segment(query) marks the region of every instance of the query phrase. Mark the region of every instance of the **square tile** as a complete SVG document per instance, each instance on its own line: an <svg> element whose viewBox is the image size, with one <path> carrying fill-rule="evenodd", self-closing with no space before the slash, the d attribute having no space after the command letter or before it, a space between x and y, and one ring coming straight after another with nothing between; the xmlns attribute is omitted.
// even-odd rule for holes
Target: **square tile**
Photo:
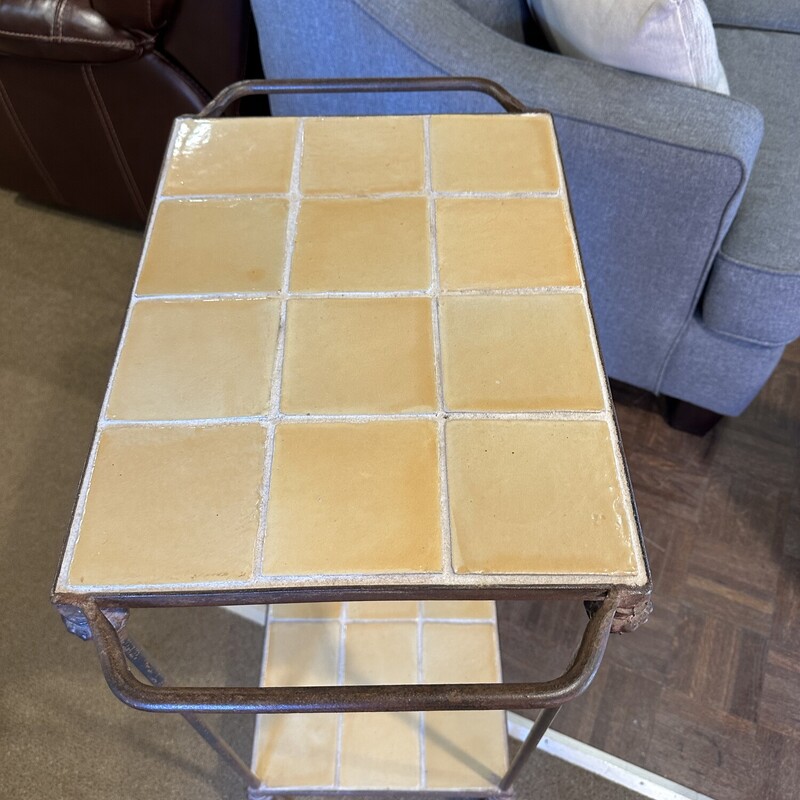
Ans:
<svg viewBox="0 0 800 800"><path fill-rule="evenodd" d="M426 619L466 619L495 620L495 602L488 600L436 600L423 602L423 614Z"/></svg>
<svg viewBox="0 0 800 800"><path fill-rule="evenodd" d="M466 788L496 785L507 766L505 715L502 711L459 712L428 712L424 714L427 786L431 789L461 787ZM423 629L423 678L425 683L445 683L454 682L475 683L500 681L499 660L494 625L489 623L469 625L426 622Z"/></svg>
<svg viewBox="0 0 800 800"><path fill-rule="evenodd" d="M432 622L425 622L423 629L423 653L422 657L423 679L425 683L464 683L499 682L501 678L495 628L493 623L460 624Z"/></svg>
<svg viewBox="0 0 800 800"><path fill-rule="evenodd" d="M337 733L340 714L281 714L259 716L257 726L254 765L256 772L266 784L274 786L330 786L334 783L336 767ZM318 622L271 624L268 631L266 671L261 684L268 686L298 686L337 685L338 673L340 628L338 623Z"/></svg>
<svg viewBox="0 0 800 800"><path fill-rule="evenodd" d="M432 116L430 122L432 177L433 188L437 191L472 192L554 192L560 188L559 172L555 155L555 140L551 118L547 115L448 115Z"/></svg>
<svg viewBox="0 0 800 800"><path fill-rule="evenodd" d="M271 714L258 717L256 731L258 745L253 761L253 770L266 786L315 788L331 788L334 784L336 769L337 733L340 715L328 713L305 713L301 714Z"/></svg>
<svg viewBox="0 0 800 800"><path fill-rule="evenodd" d="M427 289L431 284L429 221L428 203L424 197L402 197L382 200L358 199L305 200L301 205L298 220L297 241L292 260L291 287L292 291L391 291Z"/></svg>
<svg viewBox="0 0 800 800"><path fill-rule="evenodd" d="M134 307L114 378L107 413L111 419L153 420L201 419L258 415L266 411L269 403L271 376L277 341L280 307L278 300L158 301L136 303Z"/></svg>
<svg viewBox="0 0 800 800"><path fill-rule="evenodd" d="M563 201L559 198L523 198L489 199L439 198L436 206L438 260L442 287L446 289L524 288L547 286L580 286L580 276L574 247Z"/></svg>
<svg viewBox="0 0 800 800"><path fill-rule="evenodd" d="M288 414L320 413L329 414L408 413L434 410L436 406L431 302L428 298L405 297L401 298L362 298L290 299L288 303L286 341L281 402L281 410Z"/></svg>
<svg viewBox="0 0 800 800"><path fill-rule="evenodd" d="M264 686L300 686L337 685L339 672L340 626L338 621L310 621L301 623L283 622L272 622L268 628L267 659L264 677Z"/></svg>
<svg viewBox="0 0 800 800"><path fill-rule="evenodd" d="M192 195L285 193L289 191L298 121L291 118L271 117L204 120L181 120L169 159L163 190L163 195Z"/></svg>
<svg viewBox="0 0 800 800"><path fill-rule="evenodd" d="M239 292L273 292L281 289L283 272L288 204L286 200L261 198L229 200L166 200L159 205L154 219L141 274L136 289L137 295Z"/></svg>
<svg viewBox="0 0 800 800"><path fill-rule="evenodd" d="M252 576L255 544L259 526L259 505L265 447L265 430L256 424L206 427L117 427L106 429L101 435L80 531L68 579L73 585L154 585L243 580Z"/></svg>
<svg viewBox="0 0 800 800"><path fill-rule="evenodd" d="M439 711L424 713L425 739L425 768L428 788L432 790L460 788L467 789L496 787L508 767L506 717L504 711Z"/></svg>
<svg viewBox="0 0 800 800"><path fill-rule="evenodd" d="M419 605L417 601L359 601L347 603L347 619L366 620L379 620L388 619L417 620Z"/></svg>
<svg viewBox="0 0 800 800"><path fill-rule="evenodd" d="M387 622L385 623L355 624L347 626L345 654L345 666L344 681L346 685L405 684L417 684L417 626L415 622Z"/></svg>
<svg viewBox="0 0 800 800"><path fill-rule="evenodd" d="M636 571L631 527L626 513L607 423L597 421L491 421L457 420L446 423L446 440L454 567L457 573L548 574L628 574Z"/></svg>
<svg viewBox="0 0 800 800"><path fill-rule="evenodd" d="M263 572L269 575L284 574L312 575L433 572L441 569L441 538L438 491L437 431L434 422L416 420L404 422L278 424L272 468Z"/></svg>
<svg viewBox="0 0 800 800"><path fill-rule="evenodd" d="M420 779L419 713L411 712L383 713L350 713L343 715L341 767L340 780L342 786L352 790L367 789L375 790L382 789L404 790L417 787Z"/></svg>
<svg viewBox="0 0 800 800"><path fill-rule="evenodd" d="M375 116L371 117L330 117L310 118L305 120L303 154L300 181L303 194L338 194L353 195L386 192L417 192L423 189L425 171L424 156L423 123L420 117Z"/></svg>
<svg viewBox="0 0 800 800"><path fill-rule="evenodd" d="M441 324L444 397L447 409L506 412L541 410L599 410L605 408L600 376L591 343L588 311L582 297L577 294L516 296L447 296L441 302Z"/></svg>
<svg viewBox="0 0 800 800"><path fill-rule="evenodd" d="M313 602L311 603L298 603L272 604L269 608L270 618L274 620L339 620L343 604L338 602Z"/></svg>

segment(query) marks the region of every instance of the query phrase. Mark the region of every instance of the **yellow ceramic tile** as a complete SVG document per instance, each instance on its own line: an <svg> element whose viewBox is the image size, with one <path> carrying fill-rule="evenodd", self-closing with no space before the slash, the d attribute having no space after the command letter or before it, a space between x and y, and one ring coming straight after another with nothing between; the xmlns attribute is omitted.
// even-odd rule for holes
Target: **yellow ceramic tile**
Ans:
<svg viewBox="0 0 800 800"><path fill-rule="evenodd" d="M338 714L287 714L283 715L263 715L258 722L254 762L256 772L268 786L331 786L335 779ZM268 686L293 686L336 685L338 675L340 625L332 622L304 622L300 623L274 623L269 626L266 669L262 684Z"/></svg>
<svg viewBox="0 0 800 800"><path fill-rule="evenodd" d="M231 200L171 200L162 202L157 211L136 292L140 295L279 291L282 283L288 204L287 200L262 198Z"/></svg>
<svg viewBox="0 0 800 800"><path fill-rule="evenodd" d="M429 788L467 787L496 785L507 764L505 721L503 712L434 712L425 714L425 743L427 784ZM469 624L425 623L423 630L423 677L425 683L476 682L498 682L500 677L494 624Z"/></svg>
<svg viewBox="0 0 800 800"><path fill-rule="evenodd" d="M345 714L342 733L341 785L350 789L409 789L418 786L420 776L419 713L367 713Z"/></svg>
<svg viewBox="0 0 800 800"><path fill-rule="evenodd" d="M293 291L390 291L427 289L431 282L428 204L424 197L404 197L380 200L356 199L308 200L301 204L298 222L297 239L292 262L291 287Z"/></svg>
<svg viewBox="0 0 800 800"><path fill-rule="evenodd" d="M139 419L144 420L199 419L256 415L267 411L279 320L279 302L275 300L207 301L164 301L140 302L134 308L114 379L107 414L112 419Z"/></svg>
<svg viewBox="0 0 800 800"><path fill-rule="evenodd" d="M362 424L284 424L277 427L268 512L264 567L266 574L316 574L421 572L441 570L441 554L437 469L437 437L435 423L426 421L374 422Z"/></svg>
<svg viewBox="0 0 800 800"><path fill-rule="evenodd" d="M446 438L454 565L457 573L622 574L635 572L632 532L626 515L607 425L592 421L458 421L447 422Z"/></svg>
<svg viewBox="0 0 800 800"><path fill-rule="evenodd" d="M346 117L314 118L305 120L303 155L301 171L301 191L305 194L340 193L350 195L381 192L421 191L424 181L424 148L422 119L418 117L382 117Z"/></svg>
<svg viewBox="0 0 800 800"><path fill-rule="evenodd" d="M425 712L425 756L427 785L428 789L479 788L496 786L508 767L505 712L500 711Z"/></svg>
<svg viewBox="0 0 800 800"><path fill-rule="evenodd" d="M424 683L466 683L497 682L501 680L498 664L497 646L494 625L490 623L460 624L426 622L423 627L423 651L422 662Z"/></svg>
<svg viewBox="0 0 800 800"><path fill-rule="evenodd" d="M432 184L435 191L476 192L531 192L558 191L560 183L552 124L549 115L494 115L432 116L430 121Z"/></svg>
<svg viewBox="0 0 800 800"><path fill-rule="evenodd" d="M122 427L107 429L101 436L79 538L70 571L69 582L76 585L115 585L197 583L247 579L252 575L255 543L259 525L259 503L265 447L265 431L258 425L243 425L200 428Z"/></svg>
<svg viewBox="0 0 800 800"><path fill-rule="evenodd" d="M258 720L256 744L254 751L253 765L254 771L265 785L281 787L332 787L335 779L338 718L337 713L264 715Z"/></svg>
<svg viewBox="0 0 800 800"><path fill-rule="evenodd" d="M274 604L270 606L270 613L272 618L277 620L294 619L325 620L333 619L338 620L341 612L342 604L337 602L316 602L312 603L300 603Z"/></svg>
<svg viewBox="0 0 800 800"><path fill-rule="evenodd" d="M346 685L379 684L412 684L417 682L417 626L415 622L378 622L374 623L347 625L345 653L345 681Z"/></svg>
<svg viewBox="0 0 800 800"><path fill-rule="evenodd" d="M340 641L340 624L332 621L318 622L272 622L268 628L267 659L264 680L265 686L308 686L337 684Z"/></svg>
<svg viewBox="0 0 800 800"><path fill-rule="evenodd" d="M206 120L181 120L167 169L163 191L166 195L285 193L289 190L298 120L290 118L271 117Z"/></svg>
<svg viewBox="0 0 800 800"><path fill-rule="evenodd" d="M343 785L354 788L413 787L419 783L419 717L418 713L400 714L344 714L342 750L341 778ZM417 682L417 623L373 623L347 625L345 660L345 681L346 685L385 684L413 684ZM381 605L377 603L367 603L362 606Z"/></svg>
<svg viewBox="0 0 800 800"><path fill-rule="evenodd" d="M439 601L425 601L423 605L423 611L425 619L470 619L495 620L495 601L471 600L441 600Z"/></svg>
<svg viewBox="0 0 800 800"><path fill-rule="evenodd" d="M291 299L288 304L286 344L281 403L282 411L289 414L322 413L352 414L432 411L436 406L431 309L431 301L425 297L365 298Z"/></svg>
<svg viewBox="0 0 800 800"><path fill-rule="evenodd" d="M591 345L588 313L582 297L576 294L445 297L442 302L441 330L445 405L451 410L508 411L543 410L598 410L604 407L600 376Z"/></svg>
<svg viewBox="0 0 800 800"><path fill-rule="evenodd" d="M560 198L528 198L482 199L440 198L436 204L438 259L442 286L446 289L497 288L524 288L555 285L580 286L579 271L563 202Z"/></svg>
<svg viewBox="0 0 800 800"><path fill-rule="evenodd" d="M418 614L418 603L414 601L360 601L347 603L347 615L349 619L398 619L415 620Z"/></svg>

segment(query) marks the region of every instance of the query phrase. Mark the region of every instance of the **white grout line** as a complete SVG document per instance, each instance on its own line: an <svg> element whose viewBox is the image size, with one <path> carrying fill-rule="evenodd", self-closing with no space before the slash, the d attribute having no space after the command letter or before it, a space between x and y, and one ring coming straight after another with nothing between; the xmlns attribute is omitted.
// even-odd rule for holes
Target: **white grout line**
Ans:
<svg viewBox="0 0 800 800"><path fill-rule="evenodd" d="M542 411L520 412L485 411L477 412L463 411L427 412L414 412L390 414L315 414L295 415L282 413L262 415L186 419L104 419L98 423L100 428L119 427L205 427L229 425L254 424L268 425L278 423L292 424L345 423L361 424L371 422L394 422L414 420L439 420L445 417L452 420L525 421L610 421L610 413L603 411Z"/></svg>
<svg viewBox="0 0 800 800"><path fill-rule="evenodd" d="M275 359L270 407L273 416L279 413L282 374L285 351L287 310L287 301L291 279L291 270L297 231L297 227L301 201L300 184L300 176L304 139L304 122L301 118L298 124L290 187L290 197L285 244L284 265L282 279L282 300L278 342Z"/></svg>
<svg viewBox="0 0 800 800"><path fill-rule="evenodd" d="M254 300L281 299L281 292L209 292L187 293L177 293L134 295L131 299L132 303L141 304L153 302L173 302L177 301L194 302L217 300Z"/></svg>
<svg viewBox="0 0 800 800"><path fill-rule="evenodd" d="M714 800L708 796L651 772L610 754L550 729L545 735L539 745L539 749L555 757L632 791L651 800ZM532 725L531 721L513 712L507 712L509 736L520 741L524 740Z"/></svg>
<svg viewBox="0 0 800 800"><path fill-rule="evenodd" d="M264 636L264 643L259 676L259 685L266 685L266 672L269 649L270 621L270 607L265 607L265 613L263 619L263 623L265 627ZM255 773L259 760L259 748L261 737L262 720L266 719L267 715L257 714L255 722L251 758L251 767ZM234 611L234 607L224 607L235 614L240 612ZM263 786L263 780L259 774L258 776L262 781Z"/></svg>
<svg viewBox="0 0 800 800"><path fill-rule="evenodd" d="M425 165L425 189L428 196L429 228L429 246L431 277L431 290L434 296L431 304L432 312L432 327L434 351L434 368L437 397L437 455L439 490L442 571L445 575L454 573L452 554L452 536L450 526L450 516L448 488L445 427L445 401L444 396L442 346L440 314L440 297L441 293L438 248L436 203L432 188L432 166L430 140L430 116L424 116L423 127Z"/></svg>
<svg viewBox="0 0 800 800"><path fill-rule="evenodd" d="M136 295L131 298L131 304L137 304L156 302L198 302L218 300L233 301L295 299L381 299L425 297L429 298L444 297L478 297L529 296L559 294L583 294L582 286L560 285L546 285L544 286L492 288L492 287L449 289L438 287L434 289L427 289L355 291L295 291L288 288L277 292L233 292L179 293L144 295Z"/></svg>
<svg viewBox="0 0 800 800"><path fill-rule="evenodd" d="M339 649L337 663L337 686L343 686L345 682L345 667L346 639L348 620L348 602L342 602L339 618ZM344 713L337 713L337 722L335 760L334 787L338 789L341 785L341 771L342 761L343 739Z"/></svg>
<svg viewBox="0 0 800 800"><path fill-rule="evenodd" d="M421 791L427 788L426 739L426 718L424 712L418 712L419 758L419 778L418 786ZM423 630L424 610L424 601L417 601L417 627L416 634L417 656L417 684L424 684L424 668L423 664L424 644Z"/></svg>
<svg viewBox="0 0 800 800"><path fill-rule="evenodd" d="M489 412L447 411L443 413L433 411L429 412L413 412L397 414L320 414L294 415L280 414L278 421L291 424L301 424L327 422L338 422L361 423L387 421L405 421L419 419L435 420L444 417L451 420L511 420L577 421L608 420L610 415L605 411L542 411L520 412Z"/></svg>
<svg viewBox="0 0 800 800"><path fill-rule="evenodd" d="M431 190L430 194L435 197L462 199L530 199L554 198L560 195L559 191L502 192L458 191L435 191ZM166 202L181 201L195 201L220 200L234 202L244 200L269 199L285 199L288 194L279 192L265 193L225 194L218 193L200 194L170 194L164 198ZM419 197L423 194L418 191L394 191L392 192L331 193L312 193L304 196L313 201L320 200L376 200ZM299 118L302 124L304 118Z"/></svg>
<svg viewBox="0 0 800 800"><path fill-rule="evenodd" d="M276 424L270 424L267 428L266 435L265 450L259 500L259 523L253 550L253 579L256 580L263 572L263 563L266 538L267 516L267 510L271 477L272 464L274 459L276 432Z"/></svg>
<svg viewBox="0 0 800 800"><path fill-rule="evenodd" d="M495 665L497 672L497 678L498 682L503 683L502 656L500 646L499 627L496 601L492 601L492 615L491 622L493 629L493 641L494 647ZM510 766L511 762L507 737L504 742L505 748L505 764ZM506 722L508 726L508 711L504 711Z"/></svg>
<svg viewBox="0 0 800 800"><path fill-rule="evenodd" d="M272 469L276 444L277 431L274 419L279 416L287 327L287 295L289 289L301 198L300 191L300 177L304 140L304 120L298 122L290 183L290 199L288 212L282 280L282 295L278 335L271 378L269 403L271 423L269 427L263 466L262 486L259 507L260 512L258 533L256 538L254 563L255 577L263 575L263 563L267 532L267 521Z"/></svg>

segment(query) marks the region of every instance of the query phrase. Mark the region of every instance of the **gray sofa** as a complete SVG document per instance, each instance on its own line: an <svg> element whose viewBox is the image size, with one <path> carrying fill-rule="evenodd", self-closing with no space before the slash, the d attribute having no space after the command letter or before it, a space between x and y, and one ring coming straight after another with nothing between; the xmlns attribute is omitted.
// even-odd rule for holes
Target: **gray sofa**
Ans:
<svg viewBox="0 0 800 800"><path fill-rule="evenodd" d="M605 361L610 377L725 415L737 415L745 409L773 371L786 344L800 335L800 5L794 0L713 0L709 4L733 95L728 97L561 56L524 43L532 21L523 0L253 0L265 73L269 78L423 75L474 75L492 78L530 106L547 108L554 114ZM360 114L498 111L491 100L475 95L392 95L274 96L274 114Z"/></svg>

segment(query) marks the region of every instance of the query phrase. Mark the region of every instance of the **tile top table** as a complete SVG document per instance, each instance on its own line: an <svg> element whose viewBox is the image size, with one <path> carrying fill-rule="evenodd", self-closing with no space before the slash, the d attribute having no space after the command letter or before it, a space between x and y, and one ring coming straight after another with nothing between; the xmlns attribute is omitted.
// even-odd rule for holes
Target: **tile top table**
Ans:
<svg viewBox="0 0 800 800"><path fill-rule="evenodd" d="M181 713L249 785L251 800L285 794L395 792L442 796L503 797L559 708L586 688L600 665L609 630L633 629L647 614L650 579L586 292L552 121L548 114L327 118L205 119L231 86L198 117L177 120L168 146L134 290L53 595L70 631L95 640L106 680L119 698L137 708ZM259 687L170 687L125 628L128 607L270 602ZM561 677L538 683L502 684L494 598L539 595L582 598L591 616L573 660ZM211 711L260 714L249 767L196 714ZM532 730L509 767L504 709L542 709ZM428 79L428 87L469 88L488 91L479 79ZM330 86L355 85L420 87L420 80L322 82ZM310 84L274 81L268 90ZM130 663L153 685L135 679Z"/></svg>
<svg viewBox="0 0 800 800"><path fill-rule="evenodd" d="M174 127L149 225L143 256L56 586L57 595L111 598L269 592L294 589L295 597L352 587L378 598L383 591L473 596L566 587L644 592L650 582L591 315L551 119L545 114L348 118L180 119Z"/></svg>

